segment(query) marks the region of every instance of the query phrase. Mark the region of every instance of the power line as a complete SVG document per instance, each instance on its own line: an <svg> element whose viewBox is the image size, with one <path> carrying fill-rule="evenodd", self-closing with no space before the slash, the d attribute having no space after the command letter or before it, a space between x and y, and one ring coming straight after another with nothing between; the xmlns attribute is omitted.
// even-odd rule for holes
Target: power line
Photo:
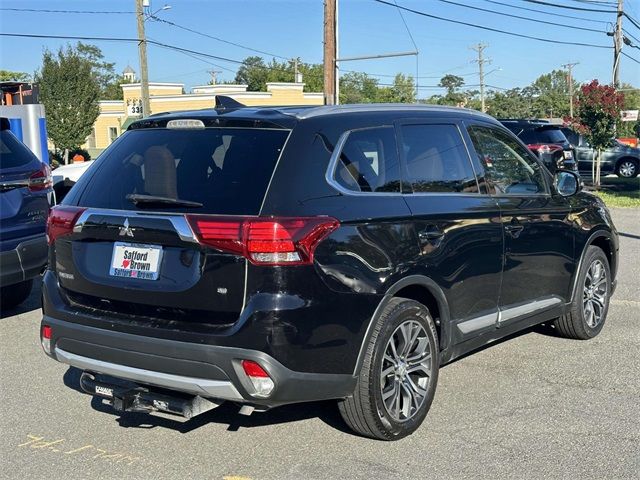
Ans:
<svg viewBox="0 0 640 480"><path fill-rule="evenodd" d="M636 28L640 29L640 22L639 22L634 18L627 13L625 12L623 12L623 14Z"/></svg>
<svg viewBox="0 0 640 480"><path fill-rule="evenodd" d="M640 39L639 39L630 33L625 29L623 28L622 30L624 33L638 42L640 42Z"/></svg>
<svg viewBox="0 0 640 480"><path fill-rule="evenodd" d="M1 7L0 11L13 11L20 12L43 13L54 13L77 14L135 14L135 11L99 11L77 10L65 10L43 9L14 8L9 8Z"/></svg>
<svg viewBox="0 0 640 480"><path fill-rule="evenodd" d="M600 45L584 43L556 40L522 34L493 28L461 21L438 16L401 6L397 7L412 13L430 18L480 29L522 38L540 41L548 43L591 47L596 48L611 49L612 47ZM384 0L374 0L372 1L394 7L397 5Z"/></svg>
<svg viewBox="0 0 640 480"><path fill-rule="evenodd" d="M638 60L631 56L625 52L621 52L622 55L628 58L636 63L640 64L640 60Z"/></svg>
<svg viewBox="0 0 640 480"><path fill-rule="evenodd" d="M285 60L289 60L291 58L256 49L237 43L230 41L204 33L182 25L163 19L153 16L148 17L157 22L161 22L186 31L209 38L220 42L241 48L247 50L281 59Z"/></svg>
<svg viewBox="0 0 640 480"><path fill-rule="evenodd" d="M521 1L547 6L566 9L591 12L598 13L616 13L616 10L606 9L593 9L581 7L572 6L568 5L560 5L553 3L547 2L540 0L523 0Z"/></svg>
<svg viewBox="0 0 640 480"><path fill-rule="evenodd" d="M599 20L590 19L557 13L538 10L536 9L519 6L509 4L495 0L483 0L483 1L494 4L512 8L521 10L526 11L534 12L540 14L549 15L554 17L558 17L567 18L588 22L608 25L612 22L608 22Z"/></svg>
<svg viewBox="0 0 640 480"><path fill-rule="evenodd" d="M535 19L523 16L500 12L475 6L460 3L450 0L436 0L441 2L480 11L488 12L494 14L528 21L551 25L558 27L569 28L573 30L580 30L601 33L607 33L601 30L586 27L582 27L557 23L538 19Z"/></svg>

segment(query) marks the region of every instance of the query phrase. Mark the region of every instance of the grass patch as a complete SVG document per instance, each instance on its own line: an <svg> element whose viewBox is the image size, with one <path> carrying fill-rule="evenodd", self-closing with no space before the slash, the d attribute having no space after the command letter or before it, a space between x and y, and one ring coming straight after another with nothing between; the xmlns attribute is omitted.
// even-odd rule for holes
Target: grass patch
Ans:
<svg viewBox="0 0 640 480"><path fill-rule="evenodd" d="M626 179L610 176L601 179L601 189L597 192L592 190L590 183L585 182L587 190L599 196L605 203L609 207L634 208L640 208L640 177L630 179Z"/></svg>

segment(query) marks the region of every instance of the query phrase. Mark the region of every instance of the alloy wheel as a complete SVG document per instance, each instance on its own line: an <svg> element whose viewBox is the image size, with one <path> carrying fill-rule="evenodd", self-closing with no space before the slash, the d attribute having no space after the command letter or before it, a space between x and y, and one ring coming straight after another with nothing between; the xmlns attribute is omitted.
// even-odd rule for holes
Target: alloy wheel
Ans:
<svg viewBox="0 0 640 480"><path fill-rule="evenodd" d="M586 322L589 327L594 328L602 322L606 305L608 291L607 276L606 270L601 260L597 259L590 266L585 279L583 294L583 312Z"/></svg>
<svg viewBox="0 0 640 480"><path fill-rule="evenodd" d="M433 365L433 358L427 334L424 327L418 322L414 320L408 320L399 325L394 331L385 347L380 376L380 382L384 406L390 416L398 422L403 422L412 418L420 409L426 398Z"/></svg>
<svg viewBox="0 0 640 480"><path fill-rule="evenodd" d="M636 171L636 166L633 162L629 161L624 161L624 162L620 164L619 169L620 175L626 178L629 178L634 176Z"/></svg>

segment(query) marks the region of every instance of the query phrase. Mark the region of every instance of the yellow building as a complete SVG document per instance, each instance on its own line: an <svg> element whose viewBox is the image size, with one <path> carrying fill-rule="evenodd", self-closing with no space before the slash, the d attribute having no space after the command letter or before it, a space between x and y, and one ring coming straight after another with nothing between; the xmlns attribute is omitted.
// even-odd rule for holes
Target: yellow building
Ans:
<svg viewBox="0 0 640 480"><path fill-rule="evenodd" d="M246 85L224 84L199 86L191 88L191 93L184 93L184 83L159 83L149 83L151 113L214 108L216 95L224 95L249 106L323 105L323 93L303 92L304 83L267 83L267 92L249 92ZM92 133L83 147L88 150L93 157L109 145L134 121L141 117L141 83L122 84L123 100L99 101L100 113L94 124Z"/></svg>

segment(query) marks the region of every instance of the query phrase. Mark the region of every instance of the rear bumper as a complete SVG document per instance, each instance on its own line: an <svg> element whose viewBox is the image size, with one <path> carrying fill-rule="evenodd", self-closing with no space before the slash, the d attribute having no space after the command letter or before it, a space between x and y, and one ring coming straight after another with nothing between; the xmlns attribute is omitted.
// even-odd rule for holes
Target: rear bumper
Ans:
<svg viewBox="0 0 640 480"><path fill-rule="evenodd" d="M231 347L201 344L128 334L72 323L44 315L42 323L52 327L51 350L50 356L61 362L89 372L104 374L142 384L219 400L227 400L270 408L284 404L340 398L351 395L355 386L356 378L346 374L325 374L298 372L288 369L272 357L260 351ZM241 363L243 359L257 361L267 372L276 385L269 398L258 398L248 378L244 375Z"/></svg>
<svg viewBox="0 0 640 480"><path fill-rule="evenodd" d="M0 286L6 286L22 282L33 278L37 276L41 273L47 262L48 249L45 234L38 235L26 238L17 245L15 249L0 253Z"/></svg>

